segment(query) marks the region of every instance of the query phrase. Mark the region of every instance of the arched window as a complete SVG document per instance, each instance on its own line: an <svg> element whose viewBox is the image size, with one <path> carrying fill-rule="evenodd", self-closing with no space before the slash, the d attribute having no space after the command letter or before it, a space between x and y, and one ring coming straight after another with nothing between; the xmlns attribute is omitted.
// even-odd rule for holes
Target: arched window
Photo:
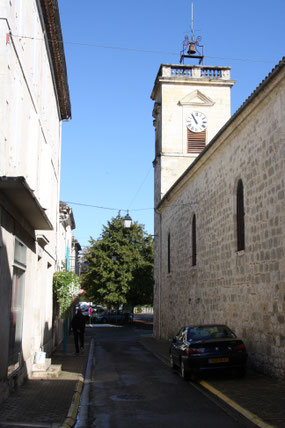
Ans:
<svg viewBox="0 0 285 428"><path fill-rule="evenodd" d="M195 266L197 261L197 255L196 238L196 216L194 213L192 220L192 266Z"/></svg>
<svg viewBox="0 0 285 428"><path fill-rule="evenodd" d="M170 244L170 233L168 233L168 247L167 245L168 250L167 257L168 257L167 262L167 270L169 274L171 271L171 256L170 249L171 251Z"/></svg>
<svg viewBox="0 0 285 428"><path fill-rule="evenodd" d="M244 214L244 192L243 183L241 179L238 181L237 190L237 251L241 251L245 249L245 235Z"/></svg>

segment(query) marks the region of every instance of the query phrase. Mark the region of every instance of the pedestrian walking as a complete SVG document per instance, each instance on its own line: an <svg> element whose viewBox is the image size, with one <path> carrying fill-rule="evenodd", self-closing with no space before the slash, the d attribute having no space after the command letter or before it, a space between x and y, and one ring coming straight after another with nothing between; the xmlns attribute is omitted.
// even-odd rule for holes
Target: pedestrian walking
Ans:
<svg viewBox="0 0 285 428"><path fill-rule="evenodd" d="M79 308L77 312L72 319L71 324L72 329L74 337L74 339L76 354L79 354L79 351L84 352L84 343L85 323L85 318L82 313L80 309ZM80 345L80 350L79 347L79 343Z"/></svg>

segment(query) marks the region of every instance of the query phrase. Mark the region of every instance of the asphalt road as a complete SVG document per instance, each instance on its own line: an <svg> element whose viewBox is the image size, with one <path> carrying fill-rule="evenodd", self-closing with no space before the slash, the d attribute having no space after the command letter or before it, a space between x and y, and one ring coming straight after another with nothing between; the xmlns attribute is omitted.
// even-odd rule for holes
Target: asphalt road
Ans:
<svg viewBox="0 0 285 428"><path fill-rule="evenodd" d="M151 331L126 327L98 327L92 328L92 333L95 333L95 346L89 398L88 419L88 427L105 428L135 428L139 427L164 428L172 427L183 428L233 428L248 426L236 416L229 414L190 383L183 380L178 373L173 372L150 352L141 345L139 338L140 334L151 334Z"/></svg>

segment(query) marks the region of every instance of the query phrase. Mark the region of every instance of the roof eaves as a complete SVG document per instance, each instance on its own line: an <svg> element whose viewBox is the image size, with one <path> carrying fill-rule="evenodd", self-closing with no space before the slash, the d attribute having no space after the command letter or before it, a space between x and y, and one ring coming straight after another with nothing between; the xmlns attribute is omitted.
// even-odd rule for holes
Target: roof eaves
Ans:
<svg viewBox="0 0 285 428"><path fill-rule="evenodd" d="M40 4L42 9L42 13L44 21L52 63L54 70L57 91L61 117L62 120L67 120L71 119L71 107L66 65L63 41L60 19L58 4L58 0L40 0Z"/></svg>

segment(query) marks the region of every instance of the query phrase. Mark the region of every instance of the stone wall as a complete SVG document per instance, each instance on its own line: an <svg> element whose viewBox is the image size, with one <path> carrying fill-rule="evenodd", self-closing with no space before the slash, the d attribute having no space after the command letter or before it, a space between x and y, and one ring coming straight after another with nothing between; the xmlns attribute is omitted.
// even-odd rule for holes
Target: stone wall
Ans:
<svg viewBox="0 0 285 428"><path fill-rule="evenodd" d="M184 323L225 323L244 339L250 355L250 362L263 371L281 377L285 377L285 256L284 252L285 238L285 191L284 172L285 150L285 91L284 69L270 81L235 118L189 170L186 176L178 182L160 206L155 218L156 230L161 232L156 244L155 279L155 335L166 338L174 335ZM244 190L245 224L245 250L237 252L236 215L236 199L237 183L240 178L243 182ZM196 214L197 234L197 265L192 267L191 228L193 214ZM167 246L168 234L171 238L171 272L167 273L168 250Z"/></svg>

